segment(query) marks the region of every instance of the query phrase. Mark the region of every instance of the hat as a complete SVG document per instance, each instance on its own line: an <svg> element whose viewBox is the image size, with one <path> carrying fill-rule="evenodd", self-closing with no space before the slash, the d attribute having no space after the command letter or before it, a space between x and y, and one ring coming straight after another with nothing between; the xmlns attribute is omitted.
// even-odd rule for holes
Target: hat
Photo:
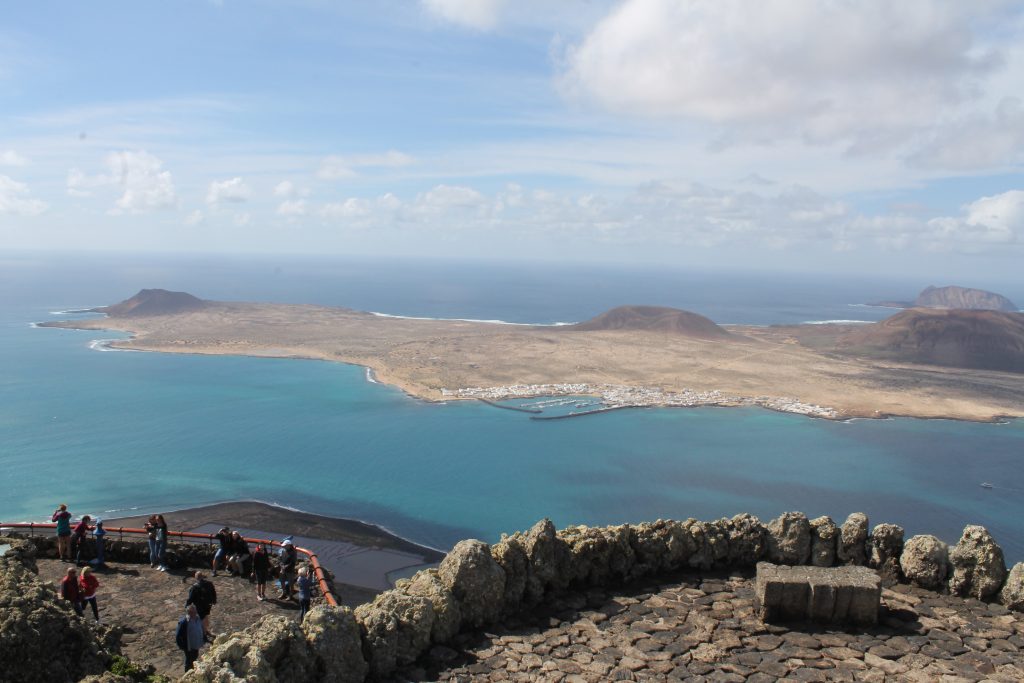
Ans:
<svg viewBox="0 0 1024 683"><path fill-rule="evenodd" d="M282 545L285 546L292 545L292 537L288 537L283 540Z"/></svg>
<svg viewBox="0 0 1024 683"><path fill-rule="evenodd" d="M98 527L103 525L103 520L99 518L98 518L94 520L94 525Z"/></svg>

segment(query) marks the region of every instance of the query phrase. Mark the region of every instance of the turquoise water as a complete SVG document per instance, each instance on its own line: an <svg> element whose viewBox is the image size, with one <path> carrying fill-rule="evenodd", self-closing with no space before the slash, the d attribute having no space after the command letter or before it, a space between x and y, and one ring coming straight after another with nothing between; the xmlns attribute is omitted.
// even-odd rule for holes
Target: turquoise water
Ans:
<svg viewBox="0 0 1024 683"><path fill-rule="evenodd" d="M490 540L549 515L558 524L600 524L693 516L707 519L747 511L766 519L792 509L842 519L852 511L865 511L874 523L889 521L954 542L967 522L987 525L1013 560L1024 560L1024 421L995 425L905 419L836 423L754 409L685 409L631 410L578 419L533 423L526 415L474 403L431 404L412 399L392 387L368 383L362 368L325 362L95 351L89 341L115 335L29 327L57 308L107 302L134 292L98 300L81 299L99 294L77 290L65 298L5 303L0 312L0 491L0 520L42 519L63 501L77 514L111 515L132 510L170 509L232 499L258 499L320 513L368 520L422 543L444 548L469 535ZM981 481L994 482L996 489L981 489Z"/></svg>

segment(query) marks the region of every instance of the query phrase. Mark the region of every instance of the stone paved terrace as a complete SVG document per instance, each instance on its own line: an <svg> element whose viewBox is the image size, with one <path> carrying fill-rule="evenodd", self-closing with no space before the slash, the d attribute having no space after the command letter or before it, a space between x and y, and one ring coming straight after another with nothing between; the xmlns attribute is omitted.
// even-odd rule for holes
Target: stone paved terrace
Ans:
<svg viewBox="0 0 1024 683"><path fill-rule="evenodd" d="M176 677L181 675L183 658L174 641L175 626L184 612L184 604L195 570L160 572L144 564L112 563L104 570L95 573L100 583L97 600L103 623L121 629L122 653L140 664L152 664L158 673ZM246 580L221 573L216 577L211 577L218 593L218 602L211 614L211 625L215 633L228 633L241 630L269 614L298 615L298 603L273 599L280 591L268 583L267 590L268 601L260 602L255 599L255 585ZM51 558L37 558L40 579L55 586L72 564ZM86 620L92 622L91 608L86 607Z"/></svg>
<svg viewBox="0 0 1024 683"><path fill-rule="evenodd" d="M611 680L748 682L791 681L1024 681L1024 615L998 605L962 599L901 585L883 591L883 609L878 627L840 630L811 625L768 626L755 618L753 604L753 571L746 573L686 574L620 589L571 594L523 622L459 636L455 648L436 646L414 666L401 671L393 680L598 682Z"/></svg>

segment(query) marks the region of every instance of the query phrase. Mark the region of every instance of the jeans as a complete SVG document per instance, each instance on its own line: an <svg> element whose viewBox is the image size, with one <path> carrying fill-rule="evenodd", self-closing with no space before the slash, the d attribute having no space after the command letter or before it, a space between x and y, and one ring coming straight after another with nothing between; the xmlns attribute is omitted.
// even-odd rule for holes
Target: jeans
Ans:
<svg viewBox="0 0 1024 683"><path fill-rule="evenodd" d="M75 560L76 564L81 564L84 547L87 541L83 538L79 538L76 536L72 536L72 545L74 549Z"/></svg>
<svg viewBox="0 0 1024 683"><path fill-rule="evenodd" d="M71 601L71 604L75 612L78 616L83 616L84 613L83 604L82 602L75 600L77 601Z"/></svg>
<svg viewBox="0 0 1024 683"><path fill-rule="evenodd" d="M155 542L156 546L156 564L159 566L164 565L164 561L167 542L165 538L164 540L159 540Z"/></svg>
<svg viewBox="0 0 1024 683"><path fill-rule="evenodd" d="M310 599L299 599L300 612L299 619L300 623L303 621L306 614L310 608Z"/></svg>
<svg viewBox="0 0 1024 683"><path fill-rule="evenodd" d="M185 651L185 670L186 672L192 669L194 662L198 659L199 653L199 649L190 649Z"/></svg>
<svg viewBox="0 0 1024 683"><path fill-rule="evenodd" d="M95 596L88 598L84 599L82 605L84 613L84 605L88 603L91 607L95 619L99 622L99 615L97 603Z"/></svg>

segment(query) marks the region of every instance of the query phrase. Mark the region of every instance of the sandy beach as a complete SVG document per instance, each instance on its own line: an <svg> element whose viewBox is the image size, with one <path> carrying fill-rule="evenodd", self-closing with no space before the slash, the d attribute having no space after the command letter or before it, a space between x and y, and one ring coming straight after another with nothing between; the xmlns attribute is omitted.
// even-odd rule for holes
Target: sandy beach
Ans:
<svg viewBox="0 0 1024 683"><path fill-rule="evenodd" d="M723 400L698 405L758 405L809 414L802 406L818 406L824 410L815 416L832 418L901 416L989 421L1024 416L1024 384L1015 373L913 365L839 355L811 348L793 328L729 326L729 337L711 340L652 330L611 330L577 331L556 327L534 327L456 320L428 320L387 317L345 309L305 305L206 302L203 309L172 314L48 322L46 326L128 332L133 338L109 343L111 348L165 352L318 359L356 364L370 368L378 381L396 386L413 396L431 401L474 397L465 390L480 389L498 396L510 386L537 387L548 384L608 385L668 393L719 393ZM837 333L837 326L815 326L815 334Z"/></svg>

